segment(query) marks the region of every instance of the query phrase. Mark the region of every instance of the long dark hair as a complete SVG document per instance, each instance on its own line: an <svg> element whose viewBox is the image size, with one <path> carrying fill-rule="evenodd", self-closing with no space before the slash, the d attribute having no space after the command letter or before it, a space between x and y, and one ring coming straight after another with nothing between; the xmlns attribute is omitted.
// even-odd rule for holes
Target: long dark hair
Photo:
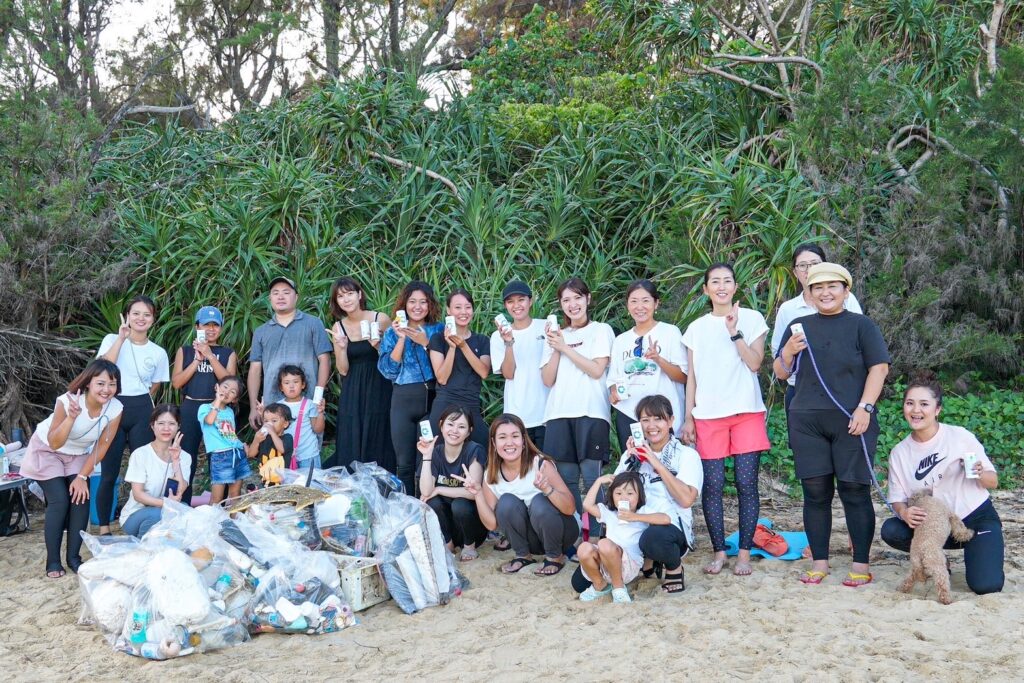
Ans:
<svg viewBox="0 0 1024 683"><path fill-rule="evenodd" d="M517 416L510 413L504 413L494 420L490 427L489 433L487 466L485 472L485 481L490 484L497 484L500 465L500 456L498 456L495 444L495 437L497 429L504 425L510 424L515 426L521 434L524 445L520 460L519 478L527 476L536 457L545 457L529 437L524 422Z"/></svg>
<svg viewBox="0 0 1024 683"><path fill-rule="evenodd" d="M581 278L573 277L560 284L557 290L557 297L559 304L559 308L561 308L560 300L564 292L568 290L582 296L591 297L591 290ZM571 321L568 316L563 310L563 327L571 327ZM590 321L590 308L588 303L586 316L588 324Z"/></svg>
<svg viewBox="0 0 1024 683"><path fill-rule="evenodd" d="M347 314L341 309L337 303L337 295L342 291L353 291L359 293L359 304L361 310L366 310L366 299L364 290L357 280L348 276L344 276L337 279L334 283L331 290L329 301L329 308L332 315L336 320L340 320L346 317Z"/></svg>
<svg viewBox="0 0 1024 683"><path fill-rule="evenodd" d="M396 302L392 317L394 319L398 311L405 311L408 300L416 291L420 291L426 296L428 303L428 311L425 320L426 323L432 323L437 322L440 318L441 312L440 307L433 289L430 285L422 281L412 280L402 290Z"/></svg>

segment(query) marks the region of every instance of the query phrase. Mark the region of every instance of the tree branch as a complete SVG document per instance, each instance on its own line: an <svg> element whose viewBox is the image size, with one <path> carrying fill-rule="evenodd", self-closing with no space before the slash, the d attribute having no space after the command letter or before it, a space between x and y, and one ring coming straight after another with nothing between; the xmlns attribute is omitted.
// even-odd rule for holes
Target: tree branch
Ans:
<svg viewBox="0 0 1024 683"><path fill-rule="evenodd" d="M785 135L785 131L780 129L771 133L750 138L736 147L725 157L724 162L727 164L740 154L746 151L755 145L772 140L782 139Z"/></svg>
<svg viewBox="0 0 1024 683"><path fill-rule="evenodd" d="M810 67L815 71L817 86L821 87L824 75L822 67L812 60L803 57L795 56L778 56L772 55L754 56L740 55L728 53L714 53L713 57L733 60L738 62L755 63L794 63Z"/></svg>
<svg viewBox="0 0 1024 683"><path fill-rule="evenodd" d="M785 101L790 100L785 94L736 75L729 73L717 68L705 65L701 65L700 70L682 69L683 73L690 75L713 74L752 89L765 95Z"/></svg>
<svg viewBox="0 0 1024 683"><path fill-rule="evenodd" d="M1005 9L1005 0L995 0L988 25L984 24L980 24L980 31L984 39L984 47L987 57L987 65L990 78L994 76L998 67L996 51L1000 27Z"/></svg>
<svg viewBox="0 0 1024 683"><path fill-rule="evenodd" d="M387 155L372 151L367 151L368 156L384 161L393 166L407 170L414 170L442 183L458 198L460 197L458 189L454 182L442 175L436 172Z"/></svg>

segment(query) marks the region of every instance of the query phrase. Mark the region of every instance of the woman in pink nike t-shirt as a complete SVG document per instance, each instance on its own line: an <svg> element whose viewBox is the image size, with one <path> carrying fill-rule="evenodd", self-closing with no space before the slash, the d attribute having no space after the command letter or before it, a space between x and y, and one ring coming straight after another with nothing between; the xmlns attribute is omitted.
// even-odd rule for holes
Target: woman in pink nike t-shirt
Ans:
<svg viewBox="0 0 1024 683"><path fill-rule="evenodd" d="M914 530L926 517L926 511L906 504L912 494L923 489L931 489L934 497L946 504L976 534L969 542L960 544L951 538L945 544L946 549L963 549L967 584L975 594L1000 593L1004 584L1004 543L1000 519L990 499L989 490L998 487L997 473L980 442L969 430L937 421L942 408L942 388L932 373L921 373L909 381L904 398L903 411L912 433L892 449L889 461L889 500L898 516L885 521L881 529L881 540L896 549L909 551ZM973 465L965 464L968 453L976 456Z"/></svg>

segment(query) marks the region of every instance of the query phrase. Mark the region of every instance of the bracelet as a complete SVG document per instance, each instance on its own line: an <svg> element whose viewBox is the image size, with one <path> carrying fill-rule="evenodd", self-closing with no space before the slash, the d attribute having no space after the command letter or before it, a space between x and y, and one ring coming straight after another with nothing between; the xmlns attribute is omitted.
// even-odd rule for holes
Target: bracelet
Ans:
<svg viewBox="0 0 1024 683"><path fill-rule="evenodd" d="M421 462L431 462L431 458L422 458Z"/></svg>
<svg viewBox="0 0 1024 683"><path fill-rule="evenodd" d="M89 478L83 474L79 473L77 476L78 478L87 483L89 482Z"/></svg>
<svg viewBox="0 0 1024 683"><path fill-rule="evenodd" d="M793 368L787 365L781 354L780 354L779 358L781 366L786 373L791 375L793 372Z"/></svg>
<svg viewBox="0 0 1024 683"><path fill-rule="evenodd" d="M542 496L543 494L545 497L549 497L556 491L552 485L547 492L542 492Z"/></svg>
<svg viewBox="0 0 1024 683"><path fill-rule="evenodd" d="M512 348L514 344L514 340L504 341L504 344L505 348Z"/></svg>

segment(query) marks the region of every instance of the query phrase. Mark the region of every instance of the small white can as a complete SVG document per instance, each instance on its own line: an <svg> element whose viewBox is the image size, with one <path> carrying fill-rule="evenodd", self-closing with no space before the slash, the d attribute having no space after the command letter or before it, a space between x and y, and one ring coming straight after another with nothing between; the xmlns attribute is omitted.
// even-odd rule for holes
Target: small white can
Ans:
<svg viewBox="0 0 1024 683"><path fill-rule="evenodd" d="M404 310L400 310L395 312L395 319L398 323L398 326L403 328L408 326L408 320L406 312Z"/></svg>
<svg viewBox="0 0 1024 683"><path fill-rule="evenodd" d="M791 334L792 336L803 335L804 331L803 327L801 323L794 323L790 326Z"/></svg>
<svg viewBox="0 0 1024 683"><path fill-rule="evenodd" d="M641 423L636 422L630 424L630 432L635 446L640 446L645 444L645 437Z"/></svg>
<svg viewBox="0 0 1024 683"><path fill-rule="evenodd" d="M269 434L269 428L267 425L263 425L260 429L259 432L265 436Z"/></svg>
<svg viewBox="0 0 1024 683"><path fill-rule="evenodd" d="M432 430L431 424L429 420L424 420L419 423L420 438L426 440L433 439L434 437Z"/></svg>
<svg viewBox="0 0 1024 683"><path fill-rule="evenodd" d="M196 332L196 341L201 344L205 344L207 342L206 331L202 329L198 329Z"/></svg>
<svg viewBox="0 0 1024 683"><path fill-rule="evenodd" d="M971 479L977 479L981 476L974 472L974 466L980 460L975 452L965 452L963 458L966 478Z"/></svg>
<svg viewBox="0 0 1024 683"><path fill-rule="evenodd" d="M630 504L628 500L619 500L617 503L617 507L618 511L626 511L626 512L630 511Z"/></svg>
<svg viewBox="0 0 1024 683"><path fill-rule="evenodd" d="M510 326L510 324L506 317L502 314L495 315L494 321L498 329L503 332L507 330Z"/></svg>
<svg viewBox="0 0 1024 683"><path fill-rule="evenodd" d="M316 386L314 389L312 401L316 404L323 400L324 394L324 388L320 386Z"/></svg>
<svg viewBox="0 0 1024 683"><path fill-rule="evenodd" d="M620 379L616 381L615 388L616 394L619 400L625 400L630 398L630 395L628 387L624 379Z"/></svg>
<svg viewBox="0 0 1024 683"><path fill-rule="evenodd" d="M456 333L456 322L454 316L448 315L445 319L445 331L446 335L450 336L454 336Z"/></svg>
<svg viewBox="0 0 1024 683"><path fill-rule="evenodd" d="M370 323L369 337L371 341L376 341L380 339L380 333L379 326L376 322Z"/></svg>
<svg viewBox="0 0 1024 683"><path fill-rule="evenodd" d="M547 317L548 331L551 332L560 330L558 319L555 314L552 314Z"/></svg>
<svg viewBox="0 0 1024 683"><path fill-rule="evenodd" d="M370 336L370 330L371 326L369 320L361 320L359 324L360 328L361 337L364 339L368 339Z"/></svg>

